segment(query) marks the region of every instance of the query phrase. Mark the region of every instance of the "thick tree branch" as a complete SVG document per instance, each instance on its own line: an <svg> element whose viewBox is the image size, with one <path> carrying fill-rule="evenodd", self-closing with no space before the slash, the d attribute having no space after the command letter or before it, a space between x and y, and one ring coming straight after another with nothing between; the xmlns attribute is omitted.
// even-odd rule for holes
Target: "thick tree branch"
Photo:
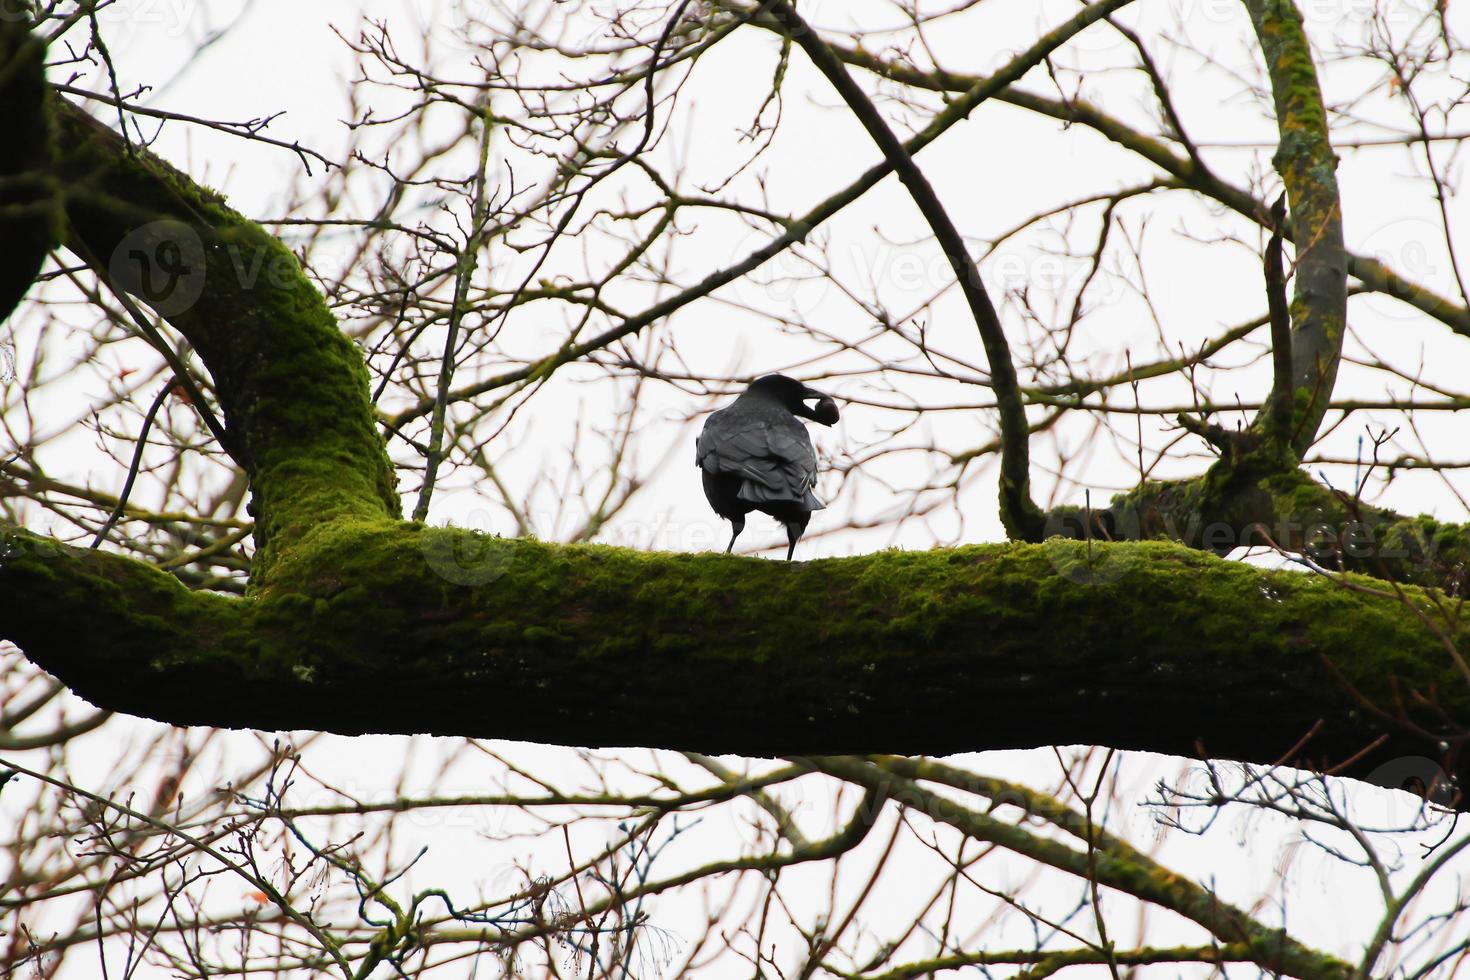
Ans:
<svg viewBox="0 0 1470 980"><path fill-rule="evenodd" d="M368 404L366 366L287 247L226 205L223 200L143 149L123 147L121 137L57 96L52 103L59 124L60 172L68 187L67 214L78 251L105 263L112 283L149 303L194 346L208 368L238 456L250 479L256 527L256 585L265 578L281 550L325 521L398 517L399 507L392 470Z"/></svg>
<svg viewBox="0 0 1470 980"><path fill-rule="evenodd" d="M1317 430L1327 411L1340 362L1346 322L1347 266L1342 227L1342 211L1336 180L1337 159L1331 145L1326 111L1301 16L1291 0L1245 0L1260 41L1275 104L1280 143L1273 160L1287 188L1296 247L1295 295L1291 311L1292 329L1294 448L1299 456L1315 441Z"/></svg>
<svg viewBox="0 0 1470 980"><path fill-rule="evenodd" d="M44 81L44 45L30 34L28 14L12 0L0 0L0 132L5 135L0 141L0 246L4 249L0 267L0 321L5 320L30 287L57 238L59 199L50 186L50 167L53 145Z"/></svg>
<svg viewBox="0 0 1470 980"><path fill-rule="evenodd" d="M1116 496L1107 508L1089 511L1069 505L1048 512L1048 533L1076 539L1121 540L1168 540L1224 556L1240 547L1275 547L1303 555L1324 568L1354 572L1396 582L1434 588L1458 597L1467 591L1466 569L1470 567L1470 525L1441 522L1426 516L1411 516L1363 503L1350 493L1325 487L1300 470L1258 474L1235 467L1228 459L1198 478L1175 481L1151 481L1130 492Z"/></svg>
<svg viewBox="0 0 1470 980"><path fill-rule="evenodd" d="M240 600L190 592L167 574L120 556L63 547L14 529L0 565L0 588L9 608L0 628L34 660L97 705L176 723L361 732L428 732L585 745L636 745L752 755L856 752L939 753L1077 743L1272 763L1314 729L1295 762L1366 778L1403 756L1427 756L1466 776L1458 748L1470 709L1470 690L1438 639L1403 601L1357 593L1318 576L1264 571L1164 543L1005 545L815 561L792 566L727 556L648 554L597 546L563 547L386 521L335 522L295 546L257 598ZM1446 635L1466 650L1470 626L1445 622Z"/></svg>

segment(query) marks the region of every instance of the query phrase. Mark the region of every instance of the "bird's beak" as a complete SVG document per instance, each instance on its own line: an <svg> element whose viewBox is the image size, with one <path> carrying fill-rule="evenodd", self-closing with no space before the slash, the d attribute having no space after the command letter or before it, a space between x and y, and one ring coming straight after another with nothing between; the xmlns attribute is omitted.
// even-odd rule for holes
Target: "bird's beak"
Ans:
<svg viewBox="0 0 1470 980"><path fill-rule="evenodd" d="M836 403L831 397L810 388L804 387L802 395L803 402L815 399L817 404L809 409L804 403L798 413L823 425L830 426L837 422L840 418Z"/></svg>

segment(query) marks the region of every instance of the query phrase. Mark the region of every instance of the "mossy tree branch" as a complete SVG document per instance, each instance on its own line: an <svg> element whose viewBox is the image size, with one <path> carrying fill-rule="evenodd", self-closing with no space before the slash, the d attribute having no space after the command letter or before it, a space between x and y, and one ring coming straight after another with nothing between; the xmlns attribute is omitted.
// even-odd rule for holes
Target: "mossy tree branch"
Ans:
<svg viewBox="0 0 1470 980"><path fill-rule="evenodd" d="M588 745L639 745L754 755L857 752L938 753L1074 743L1274 763L1315 726L1296 761L1369 779L1387 761L1409 755L1441 758L1437 740L1453 741L1470 711L1470 684L1405 602L1357 593L1322 578L1256 569L1166 543L1000 545L783 564L714 555L647 554L598 546L564 547L386 521L334 521L292 547L264 591L246 601L190 591L165 573L120 556L70 549L13 529L0 569L5 636L83 696L102 706L182 724L391 733L428 732ZM1470 626L1448 622L1441 628L1464 650Z"/></svg>
<svg viewBox="0 0 1470 980"><path fill-rule="evenodd" d="M208 367L236 454L250 480L257 552L252 583L263 584L281 553L325 521L398 518L400 510L392 469L369 407L366 366L288 247L228 207L219 195L198 185L144 149L125 146L120 136L61 98L55 97L61 176L66 181L69 234L80 252L106 264L111 282L148 301L188 340Z"/></svg>
<svg viewBox="0 0 1470 980"><path fill-rule="evenodd" d="M1202 168L1079 103L1076 111L1107 136L1133 148L1195 187L1271 228L1266 265L1274 347L1278 355L1270 407L1247 432L1231 432L1184 417L1179 420L1221 450L1222 458L1198 479L1148 484L1116 498L1106 510L1090 513L1064 507L1049 514L1048 528L1074 537L1163 538L1223 554L1241 546L1266 544L1304 553L1322 565L1463 593L1466 562L1470 557L1470 529L1364 505L1353 495L1319 485L1295 467L1311 443L1329 407L1345 334L1348 262L1327 114L1301 17L1291 0L1245 0L1262 47L1276 108L1280 144L1275 159L1291 203L1291 229L1296 246L1296 285L1287 344L1280 301L1280 240L1287 235L1279 208L1271 211ZM1289 349L1290 371L1282 361Z"/></svg>
<svg viewBox="0 0 1470 980"><path fill-rule="evenodd" d="M1168 540L1224 556L1239 547L1277 547L1303 555L1324 568L1441 590L1457 596L1466 592L1465 569L1470 566L1470 525L1442 522L1423 515L1405 515L1361 502L1351 493L1323 486L1299 469L1276 473L1242 473L1227 464L1218 464L1201 477L1175 481L1152 481L1114 498L1108 507L1089 511L1073 506L1056 508L1048 513L1047 533L1075 539L1118 540Z"/></svg>
<svg viewBox="0 0 1470 980"><path fill-rule="evenodd" d="M1336 179L1337 158L1331 146L1326 110L1301 15L1291 0L1244 0L1260 42L1276 108L1279 143L1274 162L1288 190L1296 250L1295 294L1291 308L1293 378L1276 378L1276 385L1289 385L1294 408L1292 448L1299 457L1315 440L1317 430L1327 411L1341 358L1346 319L1347 267L1342 225L1342 211Z"/></svg>

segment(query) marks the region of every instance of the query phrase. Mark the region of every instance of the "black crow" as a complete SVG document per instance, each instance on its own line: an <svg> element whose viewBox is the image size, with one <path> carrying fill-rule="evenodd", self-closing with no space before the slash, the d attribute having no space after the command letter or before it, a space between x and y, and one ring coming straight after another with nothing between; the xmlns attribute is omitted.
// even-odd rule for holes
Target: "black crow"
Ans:
<svg viewBox="0 0 1470 980"><path fill-rule="evenodd" d="M808 431L797 415L830 426L840 418L834 399L780 374L757 378L730 406L710 414L697 441L696 463L701 469L705 495L717 514L732 523L733 531L727 554L744 528L746 514L757 509L784 523L788 536L788 562L814 511L825 507L812 493L816 478L816 456ZM815 408L804 404L816 399Z"/></svg>

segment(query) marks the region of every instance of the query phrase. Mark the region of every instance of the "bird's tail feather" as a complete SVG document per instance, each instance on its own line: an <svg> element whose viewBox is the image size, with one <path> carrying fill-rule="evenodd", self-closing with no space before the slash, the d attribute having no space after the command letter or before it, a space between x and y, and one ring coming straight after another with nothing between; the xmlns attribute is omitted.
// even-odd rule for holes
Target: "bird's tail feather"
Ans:
<svg viewBox="0 0 1470 980"><path fill-rule="evenodd" d="M782 502L796 504L808 511L825 509L825 505L810 491L806 491L800 499L793 497L789 492L774 489L753 481L743 480L737 495L740 500L755 504Z"/></svg>

